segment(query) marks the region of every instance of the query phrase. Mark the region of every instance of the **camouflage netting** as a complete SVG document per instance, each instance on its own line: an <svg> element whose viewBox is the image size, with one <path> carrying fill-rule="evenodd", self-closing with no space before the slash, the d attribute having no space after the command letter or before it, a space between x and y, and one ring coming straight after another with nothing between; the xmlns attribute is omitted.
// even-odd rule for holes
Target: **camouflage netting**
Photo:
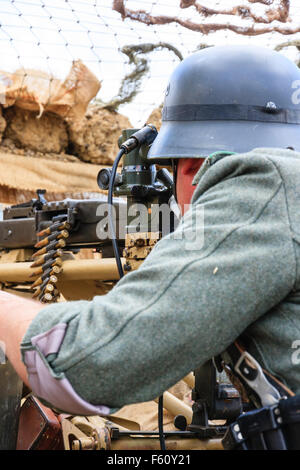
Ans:
<svg viewBox="0 0 300 470"><path fill-rule="evenodd" d="M180 0L180 9L192 9L193 13L193 21L174 16L158 15L152 15L150 11L139 9L133 10L126 7L124 0L113 0L113 9L120 14L123 21L129 20L142 23L146 25L156 25L177 24L187 29L207 35L214 32L222 30L234 31L237 34L248 36L255 36L272 32L278 32L284 35L291 35L300 31L299 24L291 25L290 10L290 0L248 0L248 4L239 5L228 8L209 8L200 4L195 0ZM228 16L239 16L243 21L252 20L253 24L247 25L236 25L231 22L221 23L217 22L205 23L200 19ZM255 3L265 5L265 12L261 15L255 14L252 8ZM270 24L276 21L276 25ZM200 18L199 23L196 17Z"/></svg>
<svg viewBox="0 0 300 470"><path fill-rule="evenodd" d="M128 118L118 112L119 105L131 102L140 90L142 80L149 71L147 54L164 49L174 54L180 62L184 58L178 49L166 42L159 42L154 44L147 43L123 46L121 52L127 56L133 70L122 79L118 94L106 103L97 97L101 84L97 77L79 60L73 61L70 71L65 80L62 81L42 71L30 69L20 69L12 73L0 71L0 96L2 104L0 108L0 151L27 156L73 161L79 160L100 165L112 165L118 150L118 139L123 129L133 127ZM149 116L147 122L152 122L159 130L161 118L161 106Z"/></svg>

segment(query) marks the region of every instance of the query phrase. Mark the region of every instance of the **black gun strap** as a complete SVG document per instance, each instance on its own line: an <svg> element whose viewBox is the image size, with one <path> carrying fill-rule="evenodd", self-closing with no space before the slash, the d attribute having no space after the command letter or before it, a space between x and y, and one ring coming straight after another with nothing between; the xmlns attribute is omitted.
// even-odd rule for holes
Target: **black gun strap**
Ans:
<svg viewBox="0 0 300 470"><path fill-rule="evenodd" d="M262 369L258 362L246 351L239 341L236 341L221 355L224 362L230 369L233 374L241 383L247 394L247 395L256 408L276 403L280 398L285 397L294 396L294 393L270 373L264 369Z"/></svg>

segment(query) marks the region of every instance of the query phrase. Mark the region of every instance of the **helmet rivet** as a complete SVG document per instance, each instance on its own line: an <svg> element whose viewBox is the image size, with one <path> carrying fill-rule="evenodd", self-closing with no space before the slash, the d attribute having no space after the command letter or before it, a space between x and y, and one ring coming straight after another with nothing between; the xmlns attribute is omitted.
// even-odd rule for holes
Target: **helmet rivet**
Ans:
<svg viewBox="0 0 300 470"><path fill-rule="evenodd" d="M267 111L272 112L276 111L277 109L277 107L275 103L271 101L270 101L266 103L265 107Z"/></svg>

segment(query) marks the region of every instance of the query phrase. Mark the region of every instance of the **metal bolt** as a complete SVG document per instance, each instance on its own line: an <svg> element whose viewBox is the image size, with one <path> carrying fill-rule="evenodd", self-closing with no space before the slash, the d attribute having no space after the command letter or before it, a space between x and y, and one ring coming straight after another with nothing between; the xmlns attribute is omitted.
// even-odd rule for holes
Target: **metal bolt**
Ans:
<svg viewBox="0 0 300 470"><path fill-rule="evenodd" d="M274 102L270 101L268 103L267 101L266 107L271 108L276 108L276 104Z"/></svg>
<svg viewBox="0 0 300 470"><path fill-rule="evenodd" d="M277 110L277 107L275 103L271 101L270 101L266 103L265 108L267 111L272 112Z"/></svg>

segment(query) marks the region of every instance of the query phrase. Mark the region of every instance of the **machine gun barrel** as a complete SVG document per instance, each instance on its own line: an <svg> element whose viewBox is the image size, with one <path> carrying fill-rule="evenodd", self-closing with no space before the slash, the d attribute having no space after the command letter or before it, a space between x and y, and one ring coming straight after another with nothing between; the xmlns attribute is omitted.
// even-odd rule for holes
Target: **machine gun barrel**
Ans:
<svg viewBox="0 0 300 470"><path fill-rule="evenodd" d="M96 261L92 259L74 260L67 260L63 262L63 269L60 275L60 281L71 281L88 280L111 281L118 280L119 278L116 262L114 258L103 258ZM20 262L16 263L0 263L0 282L33 282L30 276L31 272L30 268L31 264L30 262ZM124 257L121 262L125 262Z"/></svg>

